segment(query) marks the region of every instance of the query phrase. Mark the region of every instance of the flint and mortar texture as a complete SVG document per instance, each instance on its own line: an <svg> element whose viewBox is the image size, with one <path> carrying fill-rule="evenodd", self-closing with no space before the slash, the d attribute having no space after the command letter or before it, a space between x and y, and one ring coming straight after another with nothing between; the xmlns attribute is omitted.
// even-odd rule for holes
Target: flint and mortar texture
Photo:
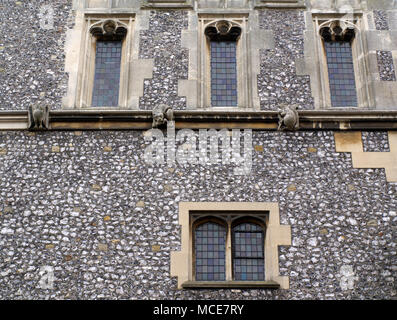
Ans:
<svg viewBox="0 0 397 320"><path fill-rule="evenodd" d="M71 132L48 132L32 134L24 132L0 132L0 147L8 151L0 156L0 299L192 299L395 299L397 185L386 182L384 169L352 169L351 153L335 153L333 132L306 132L292 133L270 132L253 132L253 146L264 146L254 151L251 176L234 176L232 165L177 165L172 169L165 165L151 167L144 162L143 156L146 145L141 131L117 131L95 132L86 131L78 134ZM170 252L180 249L181 242L178 221L178 204L182 201L259 201L280 203L280 223L292 226L292 247L280 247L280 274L290 276L290 290L177 290L177 279L170 277ZM339 270L344 265L351 265L357 278L353 290L341 290ZM53 289L41 289L39 271L42 266L53 266L55 279ZM374 143L384 142L382 138L377 142L377 136L371 136Z"/></svg>
<svg viewBox="0 0 397 320"><path fill-rule="evenodd" d="M186 97L178 97L178 79L187 79L188 75L188 50L181 47L181 31L188 28L187 11L151 11L149 26L149 30L141 31L140 38L140 59L154 59L154 63L153 78L145 80L144 85L144 93L140 100L140 109L151 110L156 105L163 103L171 106L176 110L186 109Z"/></svg>
<svg viewBox="0 0 397 320"><path fill-rule="evenodd" d="M387 11L381 10L374 10L373 12L376 30L389 30L389 26L387 14Z"/></svg>
<svg viewBox="0 0 397 320"><path fill-rule="evenodd" d="M253 167L249 176L235 176L233 165L150 166L142 160L146 143L141 130L125 131L40 132L0 131L0 299L324 299L397 299L395 282L396 270L397 184L386 182L385 169L353 169L350 153L336 153L333 131L280 132L255 131L253 135ZM280 246L279 251L279 274L290 277L290 290L177 290L177 279L170 276L170 252L181 249L181 231L178 222L178 208L181 201L203 201L279 202L281 224L291 226L292 246ZM68 76L64 71L65 57L64 46L66 30L72 28L75 18L71 11L72 0L7 1L0 9L0 110L25 110L35 102L48 103L52 109L59 109L67 90ZM296 61L304 59L304 10L259 10L260 30L273 30L275 49L261 51L261 70L257 81L262 110L276 110L280 104L296 104L302 109L314 109L309 76L296 76ZM144 80L144 93L140 100L140 109L150 110L161 102L181 110L186 108L185 98L177 95L177 81L188 77L188 50L181 48L181 32L188 29L188 12L183 10L150 11L149 28L139 32L139 59L154 59L153 78ZM364 152L390 152L387 131L362 131ZM39 10L42 5L51 5L54 10L53 29L40 28ZM53 267L55 280L52 289L42 289L40 269L45 266ZM340 269L344 266L352 266L355 279L351 289L342 289ZM377 30L388 30L387 11L374 11ZM385 59L378 60L382 79L390 79L392 64Z"/></svg>
<svg viewBox="0 0 397 320"><path fill-rule="evenodd" d="M390 152L390 148L388 138L388 133L385 131L363 131L362 133L363 151L366 152Z"/></svg>
<svg viewBox="0 0 397 320"><path fill-rule="evenodd" d="M314 109L314 103L311 95L310 80L309 76L296 76L296 60L304 57L304 38L303 33L305 29L305 24L303 11L299 10L264 10L259 13L259 24L261 29L272 30L274 34L275 44L275 48L270 50L261 50L261 62L260 73L258 77L258 89L260 100L262 110L275 110L276 106L283 104L295 104L299 106L299 109Z"/></svg>
<svg viewBox="0 0 397 320"><path fill-rule="evenodd" d="M31 1L6 1L0 6L0 110L27 110L29 106L35 103L48 103L53 110L61 107L61 99L66 94L68 77L64 70L64 45L66 29L72 27L73 18L70 14L72 1L66 0L49 1L39 0ZM50 5L53 10L53 28L45 29L40 26L40 8L45 5Z"/></svg>
<svg viewBox="0 0 397 320"><path fill-rule="evenodd" d="M382 81L396 81L396 77L393 59L392 52L390 51L377 51L377 58L380 77L381 82Z"/></svg>

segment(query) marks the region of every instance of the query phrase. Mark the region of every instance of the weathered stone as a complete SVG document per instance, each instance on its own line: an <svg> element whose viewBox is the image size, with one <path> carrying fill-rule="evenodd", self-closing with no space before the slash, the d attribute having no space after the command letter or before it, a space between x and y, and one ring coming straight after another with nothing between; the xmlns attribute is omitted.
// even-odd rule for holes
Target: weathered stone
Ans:
<svg viewBox="0 0 397 320"><path fill-rule="evenodd" d="M324 228L320 229L319 233L323 235L329 234L328 233L328 229Z"/></svg>
<svg viewBox="0 0 397 320"><path fill-rule="evenodd" d="M51 149L53 153L59 153L60 151L60 147L58 146L52 146L52 149Z"/></svg>
<svg viewBox="0 0 397 320"><path fill-rule="evenodd" d="M97 184L93 184L91 187L92 190L97 191L101 191L102 189L102 187L101 186Z"/></svg>
<svg viewBox="0 0 397 320"><path fill-rule="evenodd" d="M101 251L108 251L108 246L107 244L99 243L98 246L98 250Z"/></svg>
<svg viewBox="0 0 397 320"><path fill-rule="evenodd" d="M5 214L8 214L13 213L13 208L9 206L8 206L6 207L5 207L3 211L4 211Z"/></svg>
<svg viewBox="0 0 397 320"><path fill-rule="evenodd" d="M71 255L65 255L64 258L65 262L66 260L67 262L72 260L73 258L73 256Z"/></svg>
<svg viewBox="0 0 397 320"><path fill-rule="evenodd" d="M297 189L295 184L290 184L287 188L288 191L296 191Z"/></svg>
<svg viewBox="0 0 397 320"><path fill-rule="evenodd" d="M138 201L136 204L137 207L144 207L145 206L145 202L143 201Z"/></svg>

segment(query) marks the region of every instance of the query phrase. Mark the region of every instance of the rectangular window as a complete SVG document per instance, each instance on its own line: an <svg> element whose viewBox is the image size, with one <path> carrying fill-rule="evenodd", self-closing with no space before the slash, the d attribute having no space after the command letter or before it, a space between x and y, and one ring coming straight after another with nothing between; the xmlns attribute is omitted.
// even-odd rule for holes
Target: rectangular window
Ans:
<svg viewBox="0 0 397 320"><path fill-rule="evenodd" d="M211 49L211 102L212 106L220 106L222 107L237 106L237 75L236 52L236 41L210 41Z"/></svg>
<svg viewBox="0 0 397 320"><path fill-rule="evenodd" d="M324 41L328 68L328 72L330 88L331 104L334 107L357 107L357 94L353 61L351 42L349 41Z"/></svg>
<svg viewBox="0 0 397 320"><path fill-rule="evenodd" d="M196 271L196 280L203 281L218 281L225 280L225 255L226 233L226 228L223 226L216 223L209 222L203 224L196 228L195 237L195 247L196 263L195 267Z"/></svg>
<svg viewBox="0 0 397 320"><path fill-rule="evenodd" d="M251 223L243 223L233 227L233 246L232 244L234 280L253 281L264 281L264 229L259 226L259 225Z"/></svg>
<svg viewBox="0 0 397 320"><path fill-rule="evenodd" d="M121 60L122 44L121 40L112 41L102 40L98 40L96 44L95 70L93 96L92 97L92 106L98 107L109 106L118 106L120 79L120 72Z"/></svg>

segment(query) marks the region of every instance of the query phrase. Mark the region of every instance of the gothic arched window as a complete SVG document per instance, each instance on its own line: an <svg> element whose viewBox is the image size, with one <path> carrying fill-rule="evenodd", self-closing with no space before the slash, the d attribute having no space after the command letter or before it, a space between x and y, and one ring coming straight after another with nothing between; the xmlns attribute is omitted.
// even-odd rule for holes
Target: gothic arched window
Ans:
<svg viewBox="0 0 397 320"><path fill-rule="evenodd" d="M211 105L214 107L235 107L238 105L237 88L238 83L237 68L237 42L241 34L241 28L237 26L233 26L230 22L224 20L216 22L214 25L208 26L205 30L205 34L209 40L210 51L211 95Z"/></svg>
<svg viewBox="0 0 397 320"><path fill-rule="evenodd" d="M358 103L357 98L357 92L354 66L352 48L352 43L355 36L355 29L339 22L335 21L330 24L321 28L320 30L320 34L323 40L327 63L329 84L331 103L331 107L357 107Z"/></svg>

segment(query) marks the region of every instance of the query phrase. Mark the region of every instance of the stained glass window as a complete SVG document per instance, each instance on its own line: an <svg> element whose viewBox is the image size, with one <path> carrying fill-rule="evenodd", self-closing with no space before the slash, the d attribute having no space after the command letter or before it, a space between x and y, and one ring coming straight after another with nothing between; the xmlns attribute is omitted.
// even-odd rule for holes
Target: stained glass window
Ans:
<svg viewBox="0 0 397 320"><path fill-rule="evenodd" d="M197 281L220 281L225 280L225 255L226 233L226 228L219 224L212 222L207 222L198 226L195 230L195 273Z"/></svg>
<svg viewBox="0 0 397 320"><path fill-rule="evenodd" d="M357 106L357 97L354 71L351 45L350 41L324 41L328 67L329 80L331 97L331 103L333 107L352 107Z"/></svg>
<svg viewBox="0 0 397 320"><path fill-rule="evenodd" d="M236 41L211 41L211 100L212 106L237 106L237 79L236 56Z"/></svg>
<svg viewBox="0 0 397 320"><path fill-rule="evenodd" d="M92 106L102 107L103 106L118 106L120 75L121 54L122 46L122 40L116 41L98 40L96 46L95 74L94 81L94 86L92 100Z"/></svg>
<svg viewBox="0 0 397 320"><path fill-rule="evenodd" d="M233 262L234 280L253 281L259 281L264 280L264 232L262 227L253 223L241 223L233 228Z"/></svg>

